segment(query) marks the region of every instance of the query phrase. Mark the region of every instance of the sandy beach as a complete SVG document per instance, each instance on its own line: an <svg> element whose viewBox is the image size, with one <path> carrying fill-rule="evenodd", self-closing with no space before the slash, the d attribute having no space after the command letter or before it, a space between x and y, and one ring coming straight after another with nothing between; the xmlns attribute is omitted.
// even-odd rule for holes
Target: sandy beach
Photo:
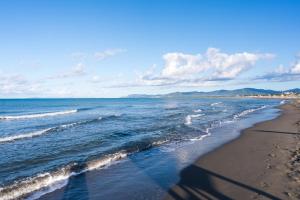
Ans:
<svg viewBox="0 0 300 200"><path fill-rule="evenodd" d="M181 178L179 182L169 190L166 199L300 199L300 193L299 185L300 179L300 110L299 101L279 107L282 111L281 115L276 119L259 123L252 127L244 130L239 138L201 157L193 164L181 171Z"/></svg>

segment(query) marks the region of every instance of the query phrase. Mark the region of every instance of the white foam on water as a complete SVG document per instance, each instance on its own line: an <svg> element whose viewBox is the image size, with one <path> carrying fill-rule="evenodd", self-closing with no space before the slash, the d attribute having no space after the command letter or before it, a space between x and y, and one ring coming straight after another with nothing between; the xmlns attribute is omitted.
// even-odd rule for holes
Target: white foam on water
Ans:
<svg viewBox="0 0 300 200"><path fill-rule="evenodd" d="M193 118L197 118L204 115L205 114L193 114L191 115L187 115L185 119L185 125L191 125L192 124L192 120Z"/></svg>
<svg viewBox="0 0 300 200"><path fill-rule="evenodd" d="M50 193L61 188L62 188L68 184L68 177L67 179L63 179L54 183L50 186L49 186L37 191L25 198L27 200L34 200L38 199L44 195L48 193Z"/></svg>
<svg viewBox="0 0 300 200"><path fill-rule="evenodd" d="M60 125L59 127L63 128L67 128L72 127L78 124L80 124L80 122L75 122L73 123Z"/></svg>
<svg viewBox="0 0 300 200"><path fill-rule="evenodd" d="M113 163L113 162L118 161L128 156L126 152L119 152L117 153L111 154L103 158L98 160L94 160L87 163L87 167L85 171L88 171L97 169L102 168L108 166Z"/></svg>
<svg viewBox="0 0 300 200"><path fill-rule="evenodd" d="M72 127L78 124L80 124L80 122L74 122L76 123L64 124L57 127L48 128L41 130L36 131L27 133L23 133L18 135L12 135L0 138L0 143L12 142L13 141L25 139L36 137L46 134L53 130L60 128L67 128Z"/></svg>
<svg viewBox="0 0 300 200"><path fill-rule="evenodd" d="M22 181L16 182L15 183L11 185L6 187L0 188L0 199L3 200L7 200L18 199L23 197L27 194L34 192L42 188L44 188L53 185L57 183L67 182L68 179L71 175L72 174L69 168L70 167L65 167L52 173L48 173L48 172L40 174L34 177L28 178Z"/></svg>
<svg viewBox="0 0 300 200"><path fill-rule="evenodd" d="M52 128L48 128L46 129L45 129L33 132L27 133L25 133L17 135L8 136L0 138L0 143L10 142L12 141L24 139L29 138L36 137L44 134L50 131L51 129L52 131Z"/></svg>
<svg viewBox="0 0 300 200"><path fill-rule="evenodd" d="M192 111L198 113L202 112L202 110L201 109L197 109L197 110Z"/></svg>
<svg viewBox="0 0 300 200"><path fill-rule="evenodd" d="M0 143L12 142L13 141L25 139L31 138L43 135L44 134L49 133L50 131L62 128L63 129L69 128L78 125L87 123L90 121L78 121L80 122L75 122L67 124L63 124L56 127L49 128L32 132L19 134L20 135L13 135L2 137L0 137ZM119 117L122 115L120 114L115 114L117 115L112 115L106 117ZM106 118L100 117L96 119L98 120L102 120ZM0 118L1 120L1 116Z"/></svg>
<svg viewBox="0 0 300 200"><path fill-rule="evenodd" d="M237 119L241 117L254 112L265 108L268 106L262 106L260 107L255 109L251 109L245 110L238 114L234 115L234 119Z"/></svg>
<svg viewBox="0 0 300 200"><path fill-rule="evenodd" d="M205 133L207 134L201 135L198 137L192 138L188 140L192 141L198 141L202 140L207 137L210 136L211 136L211 132L209 131L213 128L209 127L211 128L206 128Z"/></svg>
<svg viewBox="0 0 300 200"><path fill-rule="evenodd" d="M282 100L280 103L280 105L282 105L286 103L288 101L286 100Z"/></svg>
<svg viewBox="0 0 300 200"><path fill-rule="evenodd" d="M156 141L151 144L154 146L158 146L163 144L169 142L169 140L159 140L161 141Z"/></svg>
<svg viewBox="0 0 300 200"><path fill-rule="evenodd" d="M211 133L206 133L208 134L202 135L200 136L195 138L191 138L190 141L198 141L202 140L207 137L211 135Z"/></svg>
<svg viewBox="0 0 300 200"><path fill-rule="evenodd" d="M54 116L61 115L70 114L78 112L78 110L74 109L75 110L70 110L54 112L43 113L35 114L24 115L12 116L0 116L0 120L14 120L23 119L38 118Z"/></svg>
<svg viewBox="0 0 300 200"><path fill-rule="evenodd" d="M214 102L216 103L212 103L211 106L215 106L221 104L223 102Z"/></svg>

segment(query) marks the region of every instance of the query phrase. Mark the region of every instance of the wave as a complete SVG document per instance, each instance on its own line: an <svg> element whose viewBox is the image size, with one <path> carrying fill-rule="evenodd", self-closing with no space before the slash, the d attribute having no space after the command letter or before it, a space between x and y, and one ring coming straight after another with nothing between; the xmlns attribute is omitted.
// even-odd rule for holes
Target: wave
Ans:
<svg viewBox="0 0 300 200"><path fill-rule="evenodd" d="M102 108L104 106L99 105L101 106L88 107L84 107L76 109L78 110L78 112L82 111L93 110L98 108Z"/></svg>
<svg viewBox="0 0 300 200"><path fill-rule="evenodd" d="M68 124L64 124L54 127L48 128L41 130L36 131L27 133L23 133L18 135L14 135L3 137L0 138L0 143L12 142L13 141L31 138L40 136L48 133L57 131L80 125L91 123L103 120L106 120L114 118L121 116L122 115L110 115L108 116L101 117L94 119L88 120L70 123Z"/></svg>
<svg viewBox="0 0 300 200"><path fill-rule="evenodd" d="M214 106L221 104L223 102L216 102L209 105Z"/></svg>
<svg viewBox="0 0 300 200"><path fill-rule="evenodd" d="M281 102L280 100L280 105L282 105L286 103L288 101L286 100L282 100Z"/></svg>
<svg viewBox="0 0 300 200"><path fill-rule="evenodd" d="M234 117L232 118L237 119L246 115L253 112L266 108L268 106L262 106L258 108L245 110L240 113L239 113L235 115L234 116Z"/></svg>
<svg viewBox="0 0 300 200"><path fill-rule="evenodd" d="M120 151L116 153L108 155L102 158L85 163L87 164L82 165L75 163L70 164L55 171L42 173L32 177L16 182L11 185L4 187L0 188L0 200L8 200L24 198L36 199L47 193L63 187L67 184L70 177L78 175L83 173L89 171L102 168L109 166L126 157L128 153Z"/></svg>
<svg viewBox="0 0 300 200"><path fill-rule="evenodd" d="M119 162L130 154L147 150L147 149L164 144L170 140L165 139L163 140L158 140L144 143L144 142L134 144L132 148L124 148L127 150L121 150L114 153L109 154L97 159L91 160L81 164L77 163L72 163L51 172L45 172L19 181L15 181L13 184L2 187L0 187L0 200L24 199L22 198L31 199L37 199L45 194L66 186L70 177L79 175L86 172L94 170L101 169L108 167Z"/></svg>
<svg viewBox="0 0 300 200"><path fill-rule="evenodd" d="M122 159L126 157L129 154L124 151L120 151L120 152L112 154L110 154L110 155L98 160L94 160L87 163L87 167L83 172L89 171L105 167L109 166L109 165L115 161L121 160Z"/></svg>
<svg viewBox="0 0 300 200"><path fill-rule="evenodd" d="M203 114L193 114L191 115L187 115L185 119L185 125L189 125L192 124L192 119L195 118L205 115Z"/></svg>
<svg viewBox="0 0 300 200"><path fill-rule="evenodd" d="M60 168L56 170L50 172L46 172L38 174L32 177L13 182L12 184L6 186L0 187L0 200L24 199L37 199L45 194L66 186L70 177L79 175L86 172L99 169L103 169L108 167L119 162L131 154L147 150L153 147L162 145L170 141L166 139L151 141L141 142L134 142L120 150L115 153L110 153L106 155L99 158L93 159L84 163L80 163L74 162Z"/></svg>
<svg viewBox="0 0 300 200"><path fill-rule="evenodd" d="M54 116L61 115L70 114L78 112L78 110L76 109L72 110L69 110L54 112L41 113L35 114L22 115L14 116L0 116L0 120L12 120L25 119L38 118Z"/></svg>
<svg viewBox="0 0 300 200"><path fill-rule="evenodd" d="M13 141L25 139L36 137L46 134L51 133L49 132L54 132L68 128L73 127L73 126L81 124L83 122L73 122L75 123L64 124L54 127L48 128L41 130L36 131L27 133L23 133L18 135L13 135L0 138L0 143L12 142Z"/></svg>
<svg viewBox="0 0 300 200"><path fill-rule="evenodd" d="M201 109L197 109L192 112L194 112L199 113L203 111Z"/></svg>
<svg viewBox="0 0 300 200"><path fill-rule="evenodd" d="M207 137L211 135L211 133L206 133L208 134L205 134L195 138L191 138L190 141L200 141Z"/></svg>
<svg viewBox="0 0 300 200"><path fill-rule="evenodd" d="M22 134L18 135L14 135L0 138L0 143L4 143L13 141L18 140L29 138L36 137L44 134L48 132L54 128L48 128L43 130L27 133Z"/></svg>

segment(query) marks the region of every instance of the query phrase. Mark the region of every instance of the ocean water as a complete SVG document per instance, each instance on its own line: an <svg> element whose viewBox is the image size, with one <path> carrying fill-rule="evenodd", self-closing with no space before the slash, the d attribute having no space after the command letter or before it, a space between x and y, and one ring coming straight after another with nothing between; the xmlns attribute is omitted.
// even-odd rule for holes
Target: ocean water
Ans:
<svg viewBox="0 0 300 200"><path fill-rule="evenodd" d="M96 199L106 199L109 194L111 199L161 199L168 188L179 180L179 171L187 165L192 163L197 157L238 136L240 130L262 120L271 119L278 115L278 109L274 109L283 101L272 99L220 98L143 99L14 99L0 100L0 199Z"/></svg>

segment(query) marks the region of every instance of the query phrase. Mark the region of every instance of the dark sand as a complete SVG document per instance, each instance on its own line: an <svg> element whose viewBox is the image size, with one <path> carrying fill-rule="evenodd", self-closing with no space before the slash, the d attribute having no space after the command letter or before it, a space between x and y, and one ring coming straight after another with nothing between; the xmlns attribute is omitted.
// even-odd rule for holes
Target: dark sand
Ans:
<svg viewBox="0 0 300 200"><path fill-rule="evenodd" d="M281 106L282 114L276 119L260 123L250 128L244 130L239 138L203 156L192 165L182 170L180 182L169 190L166 199L240 199L244 200L249 199L300 199L300 103L295 102Z"/></svg>

